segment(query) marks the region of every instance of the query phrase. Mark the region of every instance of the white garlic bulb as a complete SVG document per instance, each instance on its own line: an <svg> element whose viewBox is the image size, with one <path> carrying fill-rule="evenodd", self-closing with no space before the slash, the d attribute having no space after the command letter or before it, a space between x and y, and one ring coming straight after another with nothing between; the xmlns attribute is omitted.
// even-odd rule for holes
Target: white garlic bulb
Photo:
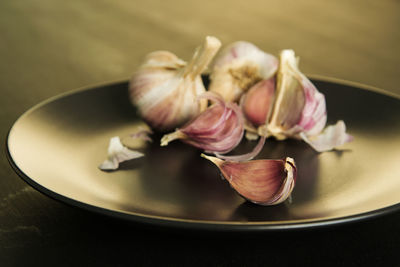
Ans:
<svg viewBox="0 0 400 267"><path fill-rule="evenodd" d="M278 59L274 56L264 52L251 43L243 41L239 41L231 44L221 51L213 63L210 79L211 79L209 90L220 94L227 101L237 101L243 93L259 81L270 78L276 73L278 66Z"/></svg>
<svg viewBox="0 0 400 267"><path fill-rule="evenodd" d="M216 37L207 36L204 42L195 52L191 61L187 64L171 52L163 51L157 51L149 54L140 68L133 76L130 83L129 93L132 104L136 106L141 116L154 130L165 131L173 129L182 125L194 117L207 106L207 100L203 99L197 102L197 97L206 91L201 78L201 74L207 67L217 52L221 45L220 41Z"/></svg>

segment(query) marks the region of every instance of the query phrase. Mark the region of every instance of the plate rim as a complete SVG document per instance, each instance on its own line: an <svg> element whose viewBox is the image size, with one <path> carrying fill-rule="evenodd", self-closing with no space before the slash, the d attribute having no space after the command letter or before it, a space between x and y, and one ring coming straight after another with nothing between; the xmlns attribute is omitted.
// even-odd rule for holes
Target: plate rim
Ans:
<svg viewBox="0 0 400 267"><path fill-rule="evenodd" d="M235 232L244 231L248 232L267 231L279 231L296 230L314 228L321 228L331 226L335 226L357 222L375 218L393 213L400 210L400 202L392 205L366 212L339 217L311 220L309 219L281 221L281 223L262 221L256 222L204 220L177 218L168 216L154 215L136 212L127 212L109 209L80 201L66 196L49 189L37 182L22 171L13 160L9 147L9 140L12 130L19 120L35 110L46 104L67 96L86 91L93 90L102 87L119 85L129 81L124 79L86 86L71 90L65 92L46 99L34 105L21 114L14 122L8 131L5 141L5 153L8 161L12 168L21 179L39 192L52 199L70 206L80 208L87 211L133 222L157 226L169 227L182 229L224 231ZM380 88L364 84L326 76L312 74L306 76L312 80L331 83L352 87L358 89L370 91L400 100L400 95L388 91Z"/></svg>

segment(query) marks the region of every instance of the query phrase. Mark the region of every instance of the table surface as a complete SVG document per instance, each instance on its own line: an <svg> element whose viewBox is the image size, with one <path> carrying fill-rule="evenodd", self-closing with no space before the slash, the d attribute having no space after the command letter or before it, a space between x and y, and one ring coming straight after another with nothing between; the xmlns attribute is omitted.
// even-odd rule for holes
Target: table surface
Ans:
<svg viewBox="0 0 400 267"><path fill-rule="evenodd" d="M3 149L0 164L0 266L55 266L122 266L183 265L196 264L210 266L292 265L301 263L305 266L333 265L362 266L369 264L376 266L390 263L399 266L398 253L400 238L400 212L352 224L317 229L282 232L244 233L202 232L156 227L114 219L69 206L44 196L28 185L14 173L5 156L5 142L8 131L16 119L30 107L52 96L77 88L112 81L128 79L146 53L156 50L169 50L188 60L194 49L207 34L217 36L225 44L238 40L251 41L264 50L274 54L285 48L293 48L301 58L301 69L307 74L327 76L370 85L400 95L400 52L400 1L392 0L374 1L370 0L304 1L284 0L174 1L73 0L69 1L27 0L25 1L0 1L0 89L3 95L0 99L0 132Z"/></svg>

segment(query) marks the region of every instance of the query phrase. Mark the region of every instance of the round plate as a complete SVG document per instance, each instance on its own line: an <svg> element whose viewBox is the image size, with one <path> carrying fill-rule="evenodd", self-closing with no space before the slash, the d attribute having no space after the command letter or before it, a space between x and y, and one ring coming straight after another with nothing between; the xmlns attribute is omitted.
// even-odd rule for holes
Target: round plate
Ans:
<svg viewBox="0 0 400 267"><path fill-rule="evenodd" d="M128 82L123 82L76 91L52 98L30 109L17 120L10 131L7 142L9 160L19 175L33 187L54 198L82 208L139 222L196 229L253 230L267 230L303 228L343 223L366 218L398 209L400 201L400 172L397 167L400 160L400 99L374 91L368 87L319 78L312 81L326 97L328 110L328 125L340 119L345 121L349 133L354 136L354 141L335 151L318 154L303 142L295 140L277 141L269 139L258 158L275 159L289 156L294 158L298 167L297 183L292 194L291 202L268 207L248 203L232 190L228 183L222 179L216 167L208 161L200 157L200 151L176 140L166 147L159 147L160 134L153 136L154 141L142 147L146 157L123 163L117 172L102 172L97 167L106 158L109 139L117 135L127 142L129 134L144 125L128 101ZM250 151L256 143L244 140L233 153Z"/></svg>

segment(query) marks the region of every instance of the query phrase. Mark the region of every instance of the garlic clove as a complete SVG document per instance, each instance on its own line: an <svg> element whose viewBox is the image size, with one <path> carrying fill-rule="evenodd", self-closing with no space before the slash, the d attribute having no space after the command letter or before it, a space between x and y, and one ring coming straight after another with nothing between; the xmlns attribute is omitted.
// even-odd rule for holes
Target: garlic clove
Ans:
<svg viewBox="0 0 400 267"><path fill-rule="evenodd" d="M198 97L198 100L205 99L211 100L214 104L215 107L210 109L199 116L195 118L185 127L185 131L189 132L193 135L197 135L202 136L214 133L221 128L230 115L233 110L228 109L225 103L222 98L218 95L214 93L210 92L206 92Z"/></svg>
<svg viewBox="0 0 400 267"><path fill-rule="evenodd" d="M172 133L163 136L161 140L161 146L166 146L170 142L177 139L181 139L184 142L193 146L210 152L219 153L226 153L230 151L239 144L242 138L244 130L244 119L240 108L234 103L225 103L220 96L211 92L207 92L203 97L208 98L215 102L214 104L209 107L188 123L186 125Z"/></svg>
<svg viewBox="0 0 400 267"><path fill-rule="evenodd" d="M164 51L157 51L149 54L140 68L133 76L131 80L129 89L130 99L133 105L137 107L138 111L143 119L154 129L160 131L167 131L179 127L191 119L207 107L207 100L197 101L197 97L206 91L200 75L206 68L218 50L221 44L217 38L208 36L200 47L195 52L191 61L187 64L178 58L172 53Z"/></svg>
<svg viewBox="0 0 400 267"><path fill-rule="evenodd" d="M300 133L300 137L318 152L322 152L331 150L335 148L353 140L352 136L346 133L346 128L345 124L341 119L334 125L328 126L323 132L317 135L313 136L307 136L304 132Z"/></svg>
<svg viewBox="0 0 400 267"><path fill-rule="evenodd" d="M277 58L270 54L264 52L250 42L238 41L226 47L216 58L213 63L212 70L210 77L211 81L209 88L209 90L220 94L227 101L235 101L239 100L240 96L252 86L261 80L268 79L274 75L278 67L278 62Z"/></svg>
<svg viewBox="0 0 400 267"><path fill-rule="evenodd" d="M201 156L214 163L219 169L224 177L235 191L246 199L254 203L262 205L275 205L283 202L289 197L294 188L297 175L297 171L294 160L288 157L282 160L255 160L244 162L225 161L218 158L202 154Z"/></svg>
<svg viewBox="0 0 400 267"><path fill-rule="evenodd" d="M244 94L241 100L241 106L245 117L253 126L257 127L266 123L272 108L274 98L275 86L275 81L274 77L267 80L263 80L252 86L246 94Z"/></svg>
<svg viewBox="0 0 400 267"><path fill-rule="evenodd" d="M280 64L277 77L277 85L276 96L271 116L267 126L269 133L280 139L284 139L288 137L298 137L299 132L304 132L307 134L317 134L324 128L326 121L326 107L324 95L320 93L307 77L301 73L298 67L298 63L293 50L283 50L280 55Z"/></svg>
<svg viewBox="0 0 400 267"><path fill-rule="evenodd" d="M120 163L126 161L133 159L139 158L144 156L144 154L140 152L129 149L122 144L120 138L116 136L110 139L108 150L108 156L106 160L101 164L99 165L99 169L106 171L110 170L114 170L118 169Z"/></svg>

